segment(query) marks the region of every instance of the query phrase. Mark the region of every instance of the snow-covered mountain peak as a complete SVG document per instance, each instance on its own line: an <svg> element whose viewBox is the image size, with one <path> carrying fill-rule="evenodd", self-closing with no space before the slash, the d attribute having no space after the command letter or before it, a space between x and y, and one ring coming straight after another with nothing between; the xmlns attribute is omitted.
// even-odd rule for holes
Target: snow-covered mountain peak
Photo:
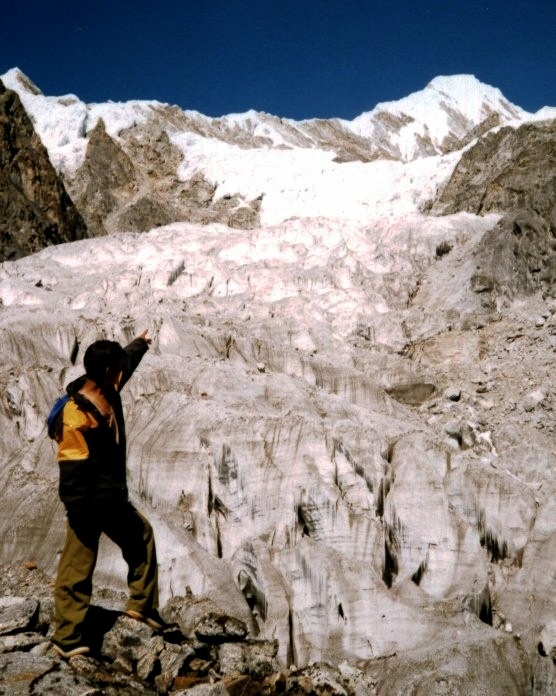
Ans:
<svg viewBox="0 0 556 696"><path fill-rule="evenodd" d="M19 93L23 90L28 93L34 95L42 95L41 91L30 78L28 78L19 68L15 67L2 74L1 79L6 88L10 89Z"/></svg>
<svg viewBox="0 0 556 696"><path fill-rule="evenodd" d="M510 103L497 88L484 84L472 75L456 75L452 76L440 76L432 80L425 88L399 100L380 103L371 111L362 114L347 125L361 136L378 140L388 138L398 151L398 158L407 161L418 157L434 155L461 148L472 135L477 135L493 127L531 118L531 114Z"/></svg>
<svg viewBox="0 0 556 696"><path fill-rule="evenodd" d="M519 107L514 105L507 100L499 89L481 82L474 75L462 74L450 76L439 76L433 79L424 90L430 90L456 104L461 111L466 113L471 119L478 120L485 115L485 109L501 112L509 118L523 119L531 115Z"/></svg>
<svg viewBox="0 0 556 696"><path fill-rule="evenodd" d="M71 177L83 161L87 136L101 117L110 136L117 139L124 130L156 118L159 130L165 130L171 138L181 131L188 140L214 140L246 150L253 149L311 149L335 153L334 160L340 163L355 161L367 162L379 159L407 161L459 150L474 138L493 127L533 119L531 115L506 100L500 90L482 83L472 75L441 76L434 79L423 89L397 101L379 103L373 110L362 114L351 121L340 119L312 119L297 121L253 110L213 118L191 111L153 101L133 101L122 103L86 104L73 95L46 97L19 69L15 68L0 76L6 86L18 93L56 167Z"/></svg>
<svg viewBox="0 0 556 696"><path fill-rule="evenodd" d="M503 95L499 89L483 83L472 75L463 74L448 76L439 76L430 81L424 88L396 101L378 103L371 112L361 114L358 119L385 111L409 116L415 119L425 119L434 120L435 112L450 109L455 109L468 119L478 123L493 111L499 112L508 119L523 119L530 115L521 108L510 103Z"/></svg>
<svg viewBox="0 0 556 696"><path fill-rule="evenodd" d="M108 102L97 104L86 104L75 95L47 96L18 68L14 68L0 76L5 87L17 92L26 111L29 115L38 134L48 151L54 167L72 177L83 161L87 145L87 136L102 117L107 133L112 137L117 137L122 130L147 121L153 110L162 106L159 102L138 100L121 103Z"/></svg>

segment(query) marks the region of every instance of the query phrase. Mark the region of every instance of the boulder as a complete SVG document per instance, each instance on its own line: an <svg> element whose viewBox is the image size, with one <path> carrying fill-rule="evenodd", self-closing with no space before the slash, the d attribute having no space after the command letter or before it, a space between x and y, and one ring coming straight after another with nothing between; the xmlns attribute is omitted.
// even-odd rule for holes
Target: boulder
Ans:
<svg viewBox="0 0 556 696"><path fill-rule="evenodd" d="M0 636L0 653L4 653L24 650L28 650L45 642L44 636L39 633L33 632L25 632L12 635Z"/></svg>
<svg viewBox="0 0 556 696"><path fill-rule="evenodd" d="M0 637L14 633L25 631L35 626L38 618L39 610L39 602L32 599L14 597L0 598Z"/></svg>
<svg viewBox="0 0 556 696"><path fill-rule="evenodd" d="M155 677L155 684L161 693L167 693L172 687L177 677L186 673L190 660L194 657L195 653L194 649L189 644L175 645L166 643L165 647L159 655L160 674Z"/></svg>
<svg viewBox="0 0 556 696"><path fill-rule="evenodd" d="M117 662L126 671L137 674L141 679L146 680L150 679L158 668L158 658L164 647L164 640L160 635L156 635L148 626L126 616L121 616L117 620L112 629L105 634L101 649L101 656Z"/></svg>
<svg viewBox="0 0 556 696"><path fill-rule="evenodd" d="M349 696L349 693L344 684L339 670L326 663L316 663L307 667L294 671L288 676L287 680L285 693L297 696L307 695L308 696Z"/></svg>
<svg viewBox="0 0 556 696"><path fill-rule="evenodd" d="M1 693L11 696L26 696L30 695L34 684L42 677L52 670L55 665L54 661L48 657L32 655L26 652L14 652L7 654L0 654L0 685Z"/></svg>
<svg viewBox="0 0 556 696"><path fill-rule="evenodd" d="M217 604L208 598L195 598L191 596L184 597L173 597L168 603L163 611L165 618L178 624L181 630L187 635L194 635L202 642L218 644L227 641L242 640L247 636L248 628L244 622L223 612Z"/></svg>
<svg viewBox="0 0 556 696"><path fill-rule="evenodd" d="M250 640L239 643L224 643L218 647L218 654L219 670L221 674L231 674L235 673L246 674L258 679L265 678L278 671L279 666L277 661L278 645L278 640Z"/></svg>

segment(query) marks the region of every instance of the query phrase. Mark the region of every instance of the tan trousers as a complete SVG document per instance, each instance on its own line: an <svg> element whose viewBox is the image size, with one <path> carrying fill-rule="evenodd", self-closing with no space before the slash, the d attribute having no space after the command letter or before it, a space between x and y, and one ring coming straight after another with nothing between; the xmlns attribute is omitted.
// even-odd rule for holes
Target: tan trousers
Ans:
<svg viewBox="0 0 556 696"><path fill-rule="evenodd" d="M55 616L56 628L53 640L66 648L83 643L83 628L91 598L93 573L96 565L100 534L104 533L119 546L129 569L127 578L130 594L126 608L145 613L158 606L158 578L156 552L153 530L149 523L129 502L114 511L102 511L103 520L82 519L81 516L69 515L66 539L60 560L55 588Z"/></svg>

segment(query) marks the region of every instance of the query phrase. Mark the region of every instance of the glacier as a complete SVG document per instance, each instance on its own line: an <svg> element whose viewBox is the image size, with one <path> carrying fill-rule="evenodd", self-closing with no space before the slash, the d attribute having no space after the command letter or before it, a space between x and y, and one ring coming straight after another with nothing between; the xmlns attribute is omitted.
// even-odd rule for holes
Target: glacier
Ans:
<svg viewBox="0 0 556 696"><path fill-rule="evenodd" d="M334 126L368 139L388 140L389 158L338 162L301 123L277 124L278 118L253 113L216 120L185 111L191 131L166 123L169 139L183 155L175 177L184 182L201 171L223 197L240 192L248 199L262 197L260 225L250 230L178 221L142 233L117 231L107 236L56 246L0 266L1 462L0 563L35 561L53 575L64 532L64 515L56 494L55 448L45 435L45 413L66 383L81 373L84 348L101 336L125 342L147 327L154 343L124 394L129 434L129 480L133 501L152 520L157 539L163 602L189 588L247 622L252 635L279 639L279 658L284 665L383 658L472 641L493 640L504 655L513 655L517 641L533 653L540 629L556 614L554 587L556 567L555 463L552 375L556 313L555 294L519 294L489 310L471 284L481 240L501 222L504 210L480 216L465 211L436 217L425 212L474 140L461 141L495 111L499 116L494 129L536 119L469 76L436 79L422 92ZM13 70L0 79L18 92L58 171L71 179L84 160L88 133L101 117L111 138L125 143L126 128L145 129L154 115L161 120L167 107L156 103L85 105L75 97L45 97ZM96 574L96 584L125 589L125 566L107 541Z"/></svg>

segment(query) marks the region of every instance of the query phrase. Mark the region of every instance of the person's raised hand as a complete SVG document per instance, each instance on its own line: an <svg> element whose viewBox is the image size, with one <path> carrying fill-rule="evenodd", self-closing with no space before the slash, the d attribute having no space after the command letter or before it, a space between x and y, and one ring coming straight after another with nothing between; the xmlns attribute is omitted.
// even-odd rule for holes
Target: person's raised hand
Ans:
<svg viewBox="0 0 556 696"><path fill-rule="evenodd" d="M152 340L148 335L148 329L146 329L137 337L143 340L150 346L152 342Z"/></svg>

